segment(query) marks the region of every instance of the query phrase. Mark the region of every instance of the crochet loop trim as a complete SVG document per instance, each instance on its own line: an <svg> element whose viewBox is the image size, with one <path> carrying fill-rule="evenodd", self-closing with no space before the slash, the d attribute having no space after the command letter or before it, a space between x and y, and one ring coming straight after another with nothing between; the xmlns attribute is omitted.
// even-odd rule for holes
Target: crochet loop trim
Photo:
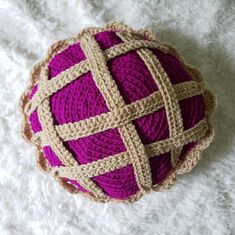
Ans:
<svg viewBox="0 0 235 235"><path fill-rule="evenodd" d="M168 44L160 42L152 32L145 30L135 31L126 25L121 23L113 22L102 28L88 28L84 30L75 37L59 41L50 47L46 58L34 66L30 75L30 83L27 89L21 97L20 107L24 119L22 127L22 134L25 139L37 147L37 162L41 170L54 176L66 190L72 193L81 193L78 189L67 180L69 179L78 180L82 187L90 191L82 194L96 201L104 202L110 201L133 202L148 192L165 190L173 185L177 174L182 174L192 169L200 159L201 153L212 141L214 133L211 123L211 117L215 107L215 97L212 92L205 88L202 76L197 69L187 64L179 55L175 48ZM102 94L110 111L100 115L76 122L59 125L53 125L53 120L50 108L49 99L51 95L88 71L91 71L95 83ZM108 70L107 61L130 51L136 51L148 68L159 90L149 96L130 104L126 105L117 87ZM127 151L86 164L79 165L72 155L63 145L63 141L75 139L104 131L112 128L117 128L126 147ZM102 189L90 178L104 173L121 168L130 164L133 165L135 175L140 191L136 194L125 200L114 199L105 194ZM165 106L170 134L168 139L149 144L143 145L132 121L138 118L156 111ZM51 80L48 79L48 73L47 64L53 56L72 44L79 41L87 59L75 65L61 73ZM180 108L179 107L179 100L203 94L206 107L205 118L193 127L184 131ZM148 48L157 48L164 52L174 55L194 80L172 85L168 76L157 59ZM156 185L152 185L149 158L171 151L172 169L164 181ZM113 29L124 42L103 51L93 37L95 33ZM64 165L60 167L50 167L47 162L42 152L42 147L49 145ZM37 108L42 130L35 134L30 130L29 115ZM189 152L183 162L178 159L184 144L197 141L193 149ZM33 86L38 83L38 90L31 100L27 98Z"/></svg>

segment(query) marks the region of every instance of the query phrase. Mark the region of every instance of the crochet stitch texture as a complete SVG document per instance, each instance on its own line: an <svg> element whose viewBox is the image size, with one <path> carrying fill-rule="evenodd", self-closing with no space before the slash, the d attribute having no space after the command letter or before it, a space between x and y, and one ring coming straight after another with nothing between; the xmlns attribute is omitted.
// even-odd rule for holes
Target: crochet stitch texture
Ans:
<svg viewBox="0 0 235 235"><path fill-rule="evenodd" d="M177 174L181 174L192 169L200 158L202 150L206 148L212 140L214 132L210 123L210 119L215 106L215 99L212 93L205 88L201 74L197 69L186 64L173 47L165 43L160 42L154 34L146 30L135 31L126 25L114 22L109 24L102 28L86 28L74 38L60 41L51 46L45 59L34 66L30 78L31 83L21 98L21 109L24 119L22 129L23 137L37 147L37 161L40 168L45 172L50 173L71 193L82 193L92 199L103 202L112 200L126 202L133 202L152 190L157 191L168 189L174 182Z"/></svg>

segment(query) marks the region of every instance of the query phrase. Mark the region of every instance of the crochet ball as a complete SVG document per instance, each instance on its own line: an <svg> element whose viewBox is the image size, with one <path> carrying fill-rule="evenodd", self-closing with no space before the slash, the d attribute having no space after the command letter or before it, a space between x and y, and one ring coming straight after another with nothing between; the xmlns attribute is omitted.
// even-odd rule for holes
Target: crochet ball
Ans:
<svg viewBox="0 0 235 235"><path fill-rule="evenodd" d="M73 193L81 193L97 201L108 201L112 200L129 202L134 201L150 191L159 191L169 188L173 183L177 174L181 174L191 169L198 161L202 151L212 140L213 132L210 122L211 114L214 108L214 96L205 88L202 78L198 70L186 64L173 47L167 44L160 42L154 34L146 30L135 31L124 24L112 23L102 28L87 28L75 37L55 43L50 49L46 58L34 66L31 75L31 84L22 97L21 107L24 116L23 131L24 137L36 146L38 151L38 165L44 171L51 174L62 184L64 188Z"/></svg>

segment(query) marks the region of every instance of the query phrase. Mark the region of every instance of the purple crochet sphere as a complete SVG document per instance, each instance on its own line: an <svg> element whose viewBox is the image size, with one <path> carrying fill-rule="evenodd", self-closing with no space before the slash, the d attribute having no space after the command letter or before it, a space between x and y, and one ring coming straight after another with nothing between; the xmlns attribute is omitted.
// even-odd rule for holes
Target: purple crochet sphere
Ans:
<svg viewBox="0 0 235 235"><path fill-rule="evenodd" d="M166 189L170 185L169 181L173 180L178 171L190 165L186 158L196 152L201 144L204 137L211 138L212 132L208 120L202 129L202 137L195 130L194 137L187 141L178 144L181 133L171 134L175 132L169 124L170 117L166 108L167 100L161 106L140 116L136 115L129 122L136 132L142 147L147 151L140 158L147 157L146 169L150 169L146 181L137 175L139 165L133 163L132 160L128 160L127 164L121 163L121 167L115 167L110 170L105 170L100 167L100 174L92 174L88 181L79 181L79 177L75 179L63 176L58 178L73 192L82 192L90 197L100 201L116 200L127 201L135 200L152 189L159 190L166 184ZM95 67L95 62L89 62L90 69L50 94L48 98L50 111L54 126L60 127L69 124L79 123L96 118L101 115L107 115L116 109L112 110L104 94L106 87L102 91L99 85L99 79L103 79L104 75L97 79L95 73L99 73L99 66ZM170 50L166 51L156 46L150 46L146 51L156 58L167 77L170 87L165 93L167 98L167 91L174 92L175 97L183 96L176 101L180 111L181 132L187 133L208 118L207 103L206 96L201 85L200 76L197 71L193 73L178 56L172 47L162 44L158 41L158 45L163 45ZM148 65L138 52L142 50L141 46L136 49L131 49L112 58L106 59L106 70L116 85L116 87L126 106L134 104L158 92L164 101L164 85L160 86L156 81ZM111 26L99 30L95 29L83 32L77 40L56 52L48 60L46 64L48 82L61 78L62 74L77 65L92 60L80 40L83 36L90 35L102 53L125 43L125 33L131 36L131 31L127 32L119 26ZM104 159L117 156L130 150L126 143L121 131L122 124L110 127L97 130L75 139L59 137L64 149L70 153L76 161L78 166L88 165ZM65 165L49 140L42 145L42 140L39 146L50 169L59 169ZM38 106L28 116L32 136L43 132L42 118L39 114ZM43 78L38 75L38 81L32 85L27 95L27 102L32 102L38 98L40 89L50 89L46 85L39 84ZM133 39L141 41L154 41L151 34L145 33L133 33ZM146 145L151 149L152 144L161 142L166 150L159 154L155 155L154 151L146 149ZM187 88L183 88L183 84L192 85L198 84L198 92L184 97L187 92ZM94 187L88 187L83 183L91 181L102 193L95 196ZM173 149L178 149L177 159L174 166L172 162L172 155L176 151ZM167 145L165 140L173 141ZM120 32L124 33L124 37L120 37ZM69 128L65 136L69 136ZM147 156L150 151L154 154ZM172 107L173 110L177 111L176 107ZM147 182L143 187L142 182ZM124 108L120 104L120 109ZM129 133L131 137L134 133Z"/></svg>

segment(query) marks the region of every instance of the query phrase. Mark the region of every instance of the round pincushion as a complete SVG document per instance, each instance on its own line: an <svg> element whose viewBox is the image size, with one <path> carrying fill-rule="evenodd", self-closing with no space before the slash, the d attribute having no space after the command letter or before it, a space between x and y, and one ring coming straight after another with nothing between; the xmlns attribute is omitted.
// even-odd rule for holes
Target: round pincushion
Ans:
<svg viewBox="0 0 235 235"><path fill-rule="evenodd" d="M197 69L186 64L173 47L165 43L160 42L154 34L146 30L135 31L124 24L112 23L102 28L87 28L73 38L57 42L49 49L47 57L39 63L35 65L31 73L31 83L21 99L21 109L24 117L24 121L22 130L23 136L37 147L37 161L40 169L53 175L68 192L76 193L80 192L97 201L108 201L112 200L128 202L134 201L150 191L160 191L168 188L173 184L177 174L181 174L193 168L200 158L202 150L206 148L212 140L213 134L210 118L215 106L215 99L211 92L205 88L201 75Z"/></svg>

